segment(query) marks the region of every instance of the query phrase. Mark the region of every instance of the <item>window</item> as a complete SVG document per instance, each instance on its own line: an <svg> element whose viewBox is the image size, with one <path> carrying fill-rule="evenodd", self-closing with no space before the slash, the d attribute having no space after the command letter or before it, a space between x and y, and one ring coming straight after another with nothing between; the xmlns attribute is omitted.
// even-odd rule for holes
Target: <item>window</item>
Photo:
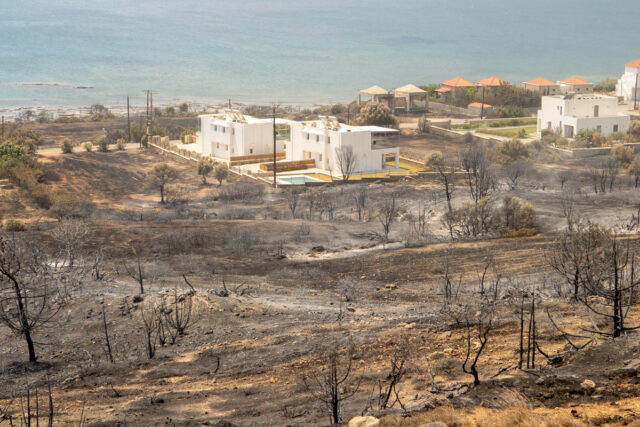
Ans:
<svg viewBox="0 0 640 427"><path fill-rule="evenodd" d="M616 124L614 125L613 126L613 132L618 132L618 125Z"/></svg>
<svg viewBox="0 0 640 427"><path fill-rule="evenodd" d="M283 144L283 147L286 151L286 144L287 143Z"/></svg>
<svg viewBox="0 0 640 427"><path fill-rule="evenodd" d="M320 154L319 157L319 161L322 161L322 154Z"/></svg>
<svg viewBox="0 0 640 427"><path fill-rule="evenodd" d="M217 131L217 125L214 125L214 131L218 132Z"/></svg>
<svg viewBox="0 0 640 427"><path fill-rule="evenodd" d="M216 144L216 148L219 149L220 148L219 145L221 144L217 143Z"/></svg>
<svg viewBox="0 0 640 427"><path fill-rule="evenodd" d="M253 154L253 149L248 150L250 151L250 154Z"/></svg>
<svg viewBox="0 0 640 427"><path fill-rule="evenodd" d="M327 144L330 144L331 140L331 138L329 137L327 137Z"/></svg>
<svg viewBox="0 0 640 427"><path fill-rule="evenodd" d="M316 135L316 142L319 142L319 135Z"/></svg>
<svg viewBox="0 0 640 427"><path fill-rule="evenodd" d="M222 133L225 133L226 131L227 130L223 127L221 127L222 131Z"/></svg>
<svg viewBox="0 0 640 427"><path fill-rule="evenodd" d="M599 117L599 107L600 106L596 105L594 107L594 117Z"/></svg>
<svg viewBox="0 0 640 427"><path fill-rule="evenodd" d="M231 131L232 135L235 135L235 128L232 128Z"/></svg>
<svg viewBox="0 0 640 427"><path fill-rule="evenodd" d="M306 134L306 139L309 140L309 133Z"/></svg>

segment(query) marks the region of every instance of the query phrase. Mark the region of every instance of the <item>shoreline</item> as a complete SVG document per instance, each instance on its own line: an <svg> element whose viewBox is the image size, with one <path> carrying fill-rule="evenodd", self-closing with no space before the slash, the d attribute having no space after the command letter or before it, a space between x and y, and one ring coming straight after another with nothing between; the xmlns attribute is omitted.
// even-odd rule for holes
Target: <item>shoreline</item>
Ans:
<svg viewBox="0 0 640 427"><path fill-rule="evenodd" d="M20 114L27 111L31 111L36 115L44 111L56 118L66 116L82 116L89 115L91 105L83 106L68 105L50 106L34 105L32 106L13 106L0 108L0 116L10 121L17 118ZM209 102L195 101L186 100L175 102L164 102L154 103L154 109L159 108L164 109L168 107L176 107L185 102L189 105L190 110L199 112L201 111L205 112L212 109L224 108L228 105L228 101L220 100L213 100ZM277 105L295 110L312 109L322 106L338 104L346 104L354 100L336 100L325 102L298 102L278 103ZM112 104L108 105L97 102L96 104L104 105L115 117L126 117L127 113L127 108L126 104ZM257 101L234 101L231 98L232 108L240 108L248 106L271 106L273 103ZM137 114L146 110L146 105L130 104L130 110L132 114Z"/></svg>

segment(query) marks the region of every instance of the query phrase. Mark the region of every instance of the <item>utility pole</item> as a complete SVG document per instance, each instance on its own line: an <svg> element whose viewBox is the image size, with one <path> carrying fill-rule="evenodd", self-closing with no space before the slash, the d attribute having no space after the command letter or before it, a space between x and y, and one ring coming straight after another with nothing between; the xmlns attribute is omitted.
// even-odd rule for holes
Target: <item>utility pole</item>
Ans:
<svg viewBox="0 0 640 427"><path fill-rule="evenodd" d="M228 109L231 110L232 108L231 99L228 99Z"/></svg>
<svg viewBox="0 0 640 427"><path fill-rule="evenodd" d="M276 166L277 168L276 157L276 107L274 103L273 105L273 184L274 188L277 188L277 173Z"/></svg>
<svg viewBox="0 0 640 427"><path fill-rule="evenodd" d="M151 135L151 109L152 105L151 100L151 93L148 89L147 92L147 118L146 116L147 121L146 126L147 124L146 131L146 140L145 147L146 145L147 147L150 142Z"/></svg>
<svg viewBox="0 0 640 427"><path fill-rule="evenodd" d="M1 127L0 143L3 139L4 141L4 121L4 116L2 116Z"/></svg>
<svg viewBox="0 0 640 427"><path fill-rule="evenodd" d="M128 135L128 141L130 144L131 140L131 132L130 113L130 109L129 96L127 96L127 117Z"/></svg>
<svg viewBox="0 0 640 427"><path fill-rule="evenodd" d="M483 117L484 110L485 98L485 87L483 84L482 89L482 95L481 112L481 116L480 118L482 121Z"/></svg>

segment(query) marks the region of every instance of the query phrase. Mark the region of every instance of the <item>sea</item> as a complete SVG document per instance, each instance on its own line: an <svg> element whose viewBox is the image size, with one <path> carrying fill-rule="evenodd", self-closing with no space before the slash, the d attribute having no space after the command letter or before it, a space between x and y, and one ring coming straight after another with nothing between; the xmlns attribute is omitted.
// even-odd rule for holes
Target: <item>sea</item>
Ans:
<svg viewBox="0 0 640 427"><path fill-rule="evenodd" d="M542 76L554 80L576 75L593 82L621 75L626 62L640 58L637 0L194 0L0 0L0 112L7 114L26 109L85 108L96 103L111 106L124 106L127 94L135 106L145 104L145 90L153 90L155 105L187 102L211 105L229 100L237 104L270 104L313 105L355 100L357 91L375 84L389 89L410 83L422 85L460 76L472 81L495 75L514 83Z"/></svg>

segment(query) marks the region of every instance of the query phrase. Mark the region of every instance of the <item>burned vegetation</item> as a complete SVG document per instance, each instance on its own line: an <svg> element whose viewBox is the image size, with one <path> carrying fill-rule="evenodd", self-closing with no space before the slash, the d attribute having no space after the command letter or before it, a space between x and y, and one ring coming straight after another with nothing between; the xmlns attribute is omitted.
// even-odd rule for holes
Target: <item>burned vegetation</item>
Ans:
<svg viewBox="0 0 640 427"><path fill-rule="evenodd" d="M458 140L445 142L443 151L423 153L426 172L395 180L334 182L321 186L275 188L210 164L198 164L148 149L39 154L21 152L1 167L7 183L0 190L0 343L0 425L320 425L363 422L355 425L418 425L439 421L447 425L553 425L623 424L640 421L637 329L640 325L638 211L634 161L609 155L591 159L562 159L541 142L523 147L516 142L488 145ZM344 169L349 170L353 153L344 153Z"/></svg>

